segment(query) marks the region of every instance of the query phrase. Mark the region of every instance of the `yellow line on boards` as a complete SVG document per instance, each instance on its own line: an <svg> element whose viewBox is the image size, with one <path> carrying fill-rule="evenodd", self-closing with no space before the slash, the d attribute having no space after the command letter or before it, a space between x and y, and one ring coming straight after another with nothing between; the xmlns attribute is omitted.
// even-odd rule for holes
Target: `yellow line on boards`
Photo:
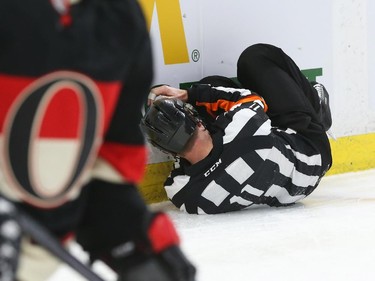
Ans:
<svg viewBox="0 0 375 281"><path fill-rule="evenodd" d="M330 175L351 172L370 169L375 168L375 133L369 133L371 134L358 135L338 138L337 140L330 140L332 150L333 160L333 166L327 174Z"/></svg>

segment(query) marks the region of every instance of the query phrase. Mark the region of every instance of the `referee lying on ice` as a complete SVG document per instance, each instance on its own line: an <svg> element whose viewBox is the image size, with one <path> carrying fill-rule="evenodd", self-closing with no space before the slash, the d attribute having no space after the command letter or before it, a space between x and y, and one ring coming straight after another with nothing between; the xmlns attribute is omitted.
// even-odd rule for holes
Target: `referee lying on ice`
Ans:
<svg viewBox="0 0 375 281"><path fill-rule="evenodd" d="M279 48L265 44L257 44L249 47L240 55L237 65L237 76L241 86L229 79L221 76L208 76L187 90L178 89L167 86L156 87L152 91L153 96L167 96L153 101L140 125L151 143L162 150L175 155L177 160L174 168L165 183L165 188L168 196L175 206L189 213L208 214L228 212L247 208L254 205L287 206L308 196L317 186L332 164L330 144L326 133L332 124L329 106L329 96L324 86L316 82L309 82L292 59Z"/></svg>

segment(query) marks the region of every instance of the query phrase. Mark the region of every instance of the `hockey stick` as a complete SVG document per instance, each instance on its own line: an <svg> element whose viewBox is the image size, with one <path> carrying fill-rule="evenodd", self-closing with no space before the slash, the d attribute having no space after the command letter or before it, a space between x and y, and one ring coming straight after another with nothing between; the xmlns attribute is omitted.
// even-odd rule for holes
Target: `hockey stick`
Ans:
<svg viewBox="0 0 375 281"><path fill-rule="evenodd" d="M2 196L0 197L5 200L14 207L17 211L17 220L23 231L23 232L28 234L36 242L43 247L49 251L61 260L67 264L84 277L88 280L93 281L105 281L95 273L87 266L77 259L63 247L57 239L50 234L48 230L35 220L25 213L20 210L10 201Z"/></svg>

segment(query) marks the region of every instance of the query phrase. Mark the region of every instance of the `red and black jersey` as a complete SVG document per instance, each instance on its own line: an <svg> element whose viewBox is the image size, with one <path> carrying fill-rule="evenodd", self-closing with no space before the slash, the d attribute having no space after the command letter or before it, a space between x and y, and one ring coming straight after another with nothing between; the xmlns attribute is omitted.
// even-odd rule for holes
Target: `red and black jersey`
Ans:
<svg viewBox="0 0 375 281"><path fill-rule="evenodd" d="M139 127L142 106L146 98L152 77L151 52L147 30L136 1L106 1L86 0L62 10L53 1L41 0L5 0L0 3L0 190L15 200L46 208L58 206L78 194L79 189L90 176L90 171L98 155L127 183L136 183L141 179L146 159L144 139Z"/></svg>

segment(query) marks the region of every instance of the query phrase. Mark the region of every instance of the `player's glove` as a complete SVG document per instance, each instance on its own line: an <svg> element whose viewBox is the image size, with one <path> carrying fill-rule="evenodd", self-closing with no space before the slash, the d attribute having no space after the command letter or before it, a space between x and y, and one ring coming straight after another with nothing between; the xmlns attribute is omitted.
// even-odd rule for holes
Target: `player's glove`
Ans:
<svg viewBox="0 0 375 281"><path fill-rule="evenodd" d="M147 232L149 245L136 245L126 244L116 248L112 251L112 255L116 257L119 270L117 270L120 281L194 281L195 277L196 269L189 261L182 252L179 246L179 238L172 223L166 214L158 213L152 219Z"/></svg>
<svg viewBox="0 0 375 281"><path fill-rule="evenodd" d="M16 280L16 272L18 264L20 247L21 233L22 235L21 229L16 219L16 210L13 205L9 204L10 203L1 197L0 198L0 281L11 281Z"/></svg>

